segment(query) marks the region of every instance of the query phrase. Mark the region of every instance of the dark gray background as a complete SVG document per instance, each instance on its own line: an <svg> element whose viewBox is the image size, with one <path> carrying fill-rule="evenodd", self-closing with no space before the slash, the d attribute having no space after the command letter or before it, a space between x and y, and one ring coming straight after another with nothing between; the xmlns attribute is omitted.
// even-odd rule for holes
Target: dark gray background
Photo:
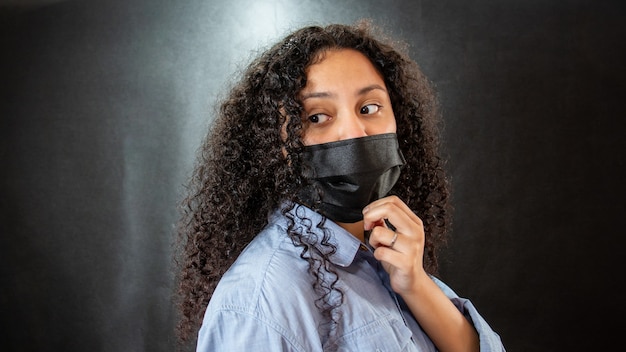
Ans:
<svg viewBox="0 0 626 352"><path fill-rule="evenodd" d="M476 0L316 1L211 1L191 0L39 1L1 1L0 200L0 351L169 351L173 350L172 268L170 264L172 233L183 183L211 117L212 105L238 68L246 64L256 51L303 24L347 23L368 16L411 45L411 52L439 91L445 120L444 145L456 206L453 239L443 259L441 277L461 295L469 297L502 338L509 351L573 351L600 350L623 340L625 313L623 295L625 190L624 135L626 7L623 1Z"/></svg>

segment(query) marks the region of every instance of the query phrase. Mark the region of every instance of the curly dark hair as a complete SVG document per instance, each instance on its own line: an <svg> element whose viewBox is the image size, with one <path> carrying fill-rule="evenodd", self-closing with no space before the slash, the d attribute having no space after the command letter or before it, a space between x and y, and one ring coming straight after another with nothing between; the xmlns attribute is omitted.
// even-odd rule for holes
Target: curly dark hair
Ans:
<svg viewBox="0 0 626 352"><path fill-rule="evenodd" d="M387 39L367 20L352 25L309 26L295 31L263 53L249 65L243 76L220 106L219 112L201 148L185 197L181 203L181 217L178 227L178 246L175 259L178 266L178 307L180 315L177 332L182 342L193 340L201 323L206 307L219 280L245 247L265 227L269 215L280 208L285 216L298 202L298 193L307 182L303 174L305 167L301 157L303 128L302 104L297 97L307 83L306 68L322 59L323 52L336 49L354 49L367 56L385 79L396 120L398 140L407 162L397 183L391 193L400 197L423 221L426 235L424 266L428 273L437 274L437 252L445 242L449 223L448 190L441 159L438 155L438 112L436 99L429 82L415 62L409 58L405 44ZM290 228L288 234L297 246L302 247L301 257L309 262L312 286L320 295L320 306L327 317L333 320L332 309L342 302L330 302L337 278L327 257L336 249L325 242L330 235L324 230L324 238L316 245L309 235ZM335 282L323 282L329 271ZM311 228L324 228L323 224L311 224Z"/></svg>

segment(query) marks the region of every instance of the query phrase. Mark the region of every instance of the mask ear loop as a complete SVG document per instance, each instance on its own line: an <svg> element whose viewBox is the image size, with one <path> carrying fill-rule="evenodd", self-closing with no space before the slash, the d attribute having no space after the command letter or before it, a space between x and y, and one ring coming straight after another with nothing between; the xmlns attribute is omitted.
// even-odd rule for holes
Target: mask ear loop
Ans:
<svg viewBox="0 0 626 352"><path fill-rule="evenodd" d="M385 217L384 222L386 227L391 230L395 232L396 231L396 227L386 218Z"/></svg>
<svg viewBox="0 0 626 352"><path fill-rule="evenodd" d="M385 226L386 227L391 230L395 233L396 232L396 228L387 218L383 219ZM366 230L368 231L364 231L364 242L365 244L369 244L369 239L371 235L372 230Z"/></svg>
<svg viewBox="0 0 626 352"><path fill-rule="evenodd" d="M371 235L372 231L373 230L365 230L364 233L364 242L368 247L369 245L369 239Z"/></svg>

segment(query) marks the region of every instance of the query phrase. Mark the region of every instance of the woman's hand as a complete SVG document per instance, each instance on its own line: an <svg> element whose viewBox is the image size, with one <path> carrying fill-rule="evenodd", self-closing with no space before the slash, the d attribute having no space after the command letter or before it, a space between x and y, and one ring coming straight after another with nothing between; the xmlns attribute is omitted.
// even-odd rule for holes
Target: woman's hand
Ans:
<svg viewBox="0 0 626 352"><path fill-rule="evenodd" d="M364 218L364 230L372 230L368 241L374 249L374 257L381 262L384 268L389 274L392 287L394 291L402 296L418 290L422 280L430 280L423 267L423 258L425 238L424 229L422 221L402 200L395 196L389 196L373 202L363 210ZM394 227L392 229L388 226L385 220Z"/></svg>
<svg viewBox="0 0 626 352"><path fill-rule="evenodd" d="M390 196L373 202L363 210L364 218L364 230L372 230L369 240L370 244L374 249L374 257L381 262L385 270L389 273L392 289L402 297L417 320L440 351L479 351L478 334L474 328L428 275L423 268L423 257L425 241L425 236L423 224L420 218L412 212L408 206L396 196ZM391 224L392 229L386 224Z"/></svg>

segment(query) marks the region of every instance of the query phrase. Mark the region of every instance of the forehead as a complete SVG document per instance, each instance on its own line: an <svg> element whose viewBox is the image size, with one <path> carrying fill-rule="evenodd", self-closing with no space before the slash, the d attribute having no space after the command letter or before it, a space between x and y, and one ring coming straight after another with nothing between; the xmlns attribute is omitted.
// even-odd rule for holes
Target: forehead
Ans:
<svg viewBox="0 0 626 352"><path fill-rule="evenodd" d="M369 59L362 53L353 49L332 49L321 52L318 56L315 61L306 69L307 83L305 90L319 86L330 86L338 84L343 85L365 81L373 83L377 83L384 86L384 79L381 73L377 70Z"/></svg>

